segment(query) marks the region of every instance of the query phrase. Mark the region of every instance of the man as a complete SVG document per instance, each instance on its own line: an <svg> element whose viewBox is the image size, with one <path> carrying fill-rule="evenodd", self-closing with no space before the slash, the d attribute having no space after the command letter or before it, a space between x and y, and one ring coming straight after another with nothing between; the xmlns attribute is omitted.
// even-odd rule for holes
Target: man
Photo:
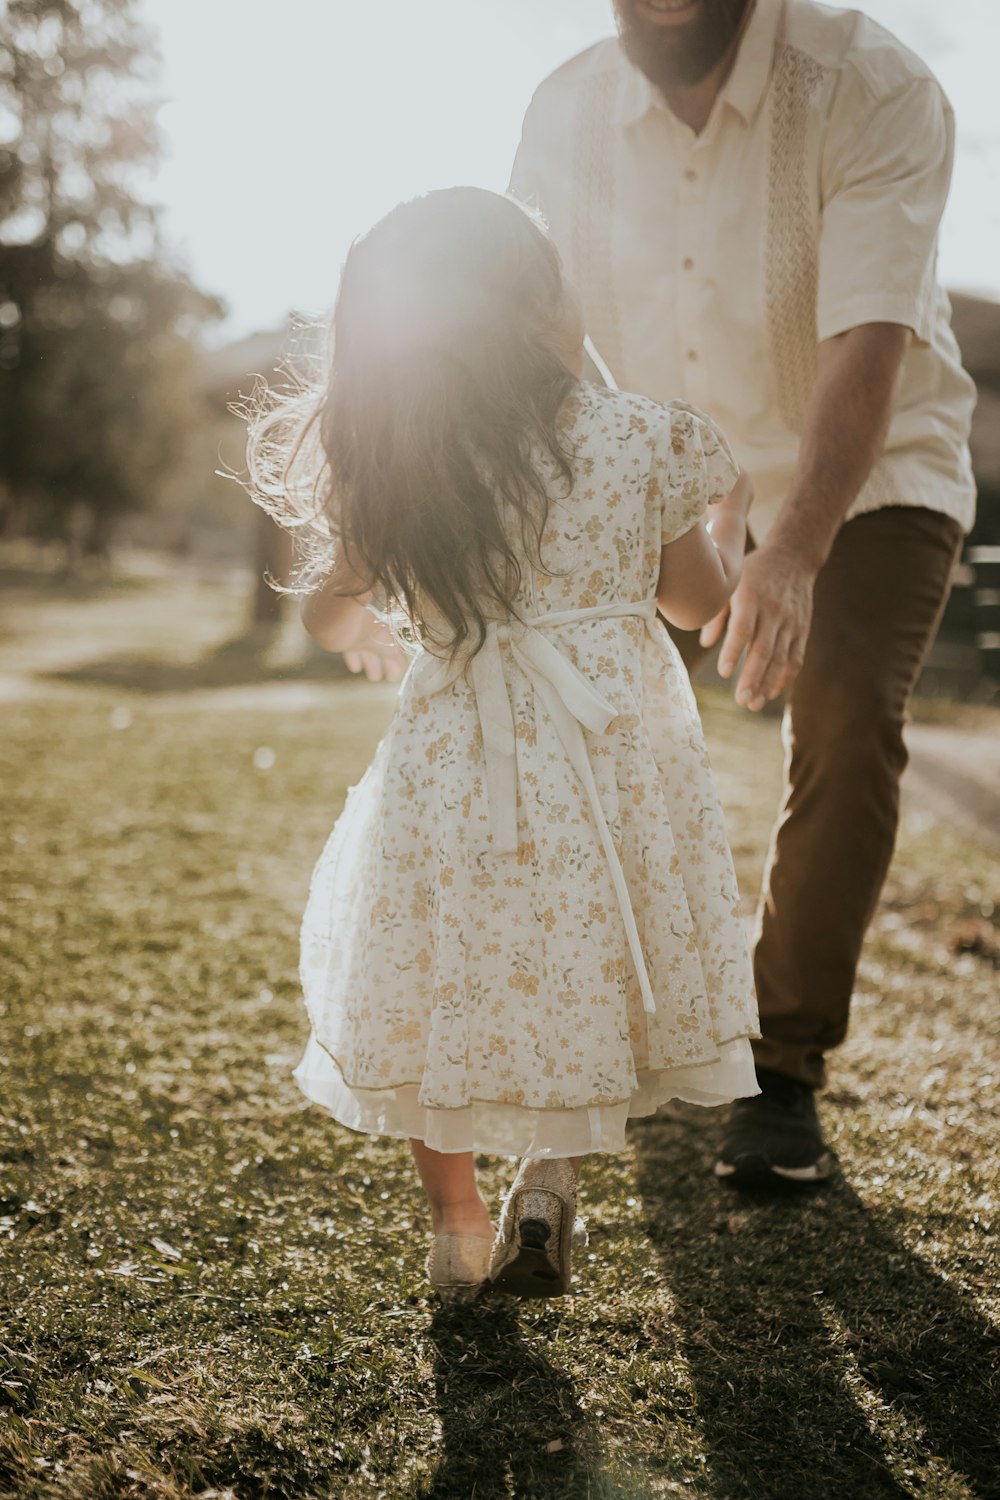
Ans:
<svg viewBox="0 0 1000 1500"><path fill-rule="evenodd" d="M949 326L950 308L935 280L936 237L954 154L952 111L928 68L864 15L792 0L614 0L619 37L594 46L544 80L528 109L510 188L541 209L581 297L592 342L618 385L660 400L683 397L717 418L757 490L751 522L756 545L726 617L679 643L689 667L722 637L720 672L728 677L747 648L735 698L751 710L785 692L786 784L764 880L754 951L762 1037L754 1046L762 1095L734 1104L716 1172L739 1184L821 1181L832 1170L813 1096L826 1080L825 1053L843 1040L859 953L894 847L906 706L943 608L953 563L975 508L967 439L974 394Z"/></svg>

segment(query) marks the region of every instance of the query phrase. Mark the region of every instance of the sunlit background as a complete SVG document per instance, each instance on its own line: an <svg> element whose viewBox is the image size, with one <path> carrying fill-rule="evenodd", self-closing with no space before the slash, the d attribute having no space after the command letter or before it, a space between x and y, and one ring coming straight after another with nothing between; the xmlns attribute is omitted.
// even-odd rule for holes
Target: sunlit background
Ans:
<svg viewBox="0 0 1000 1500"><path fill-rule="evenodd" d="M349 243L401 199L457 182L505 188L526 108L538 83L559 64L614 32L613 0L291 0L267 7L227 0L0 0L0 423L0 543L36 539L64 548L71 561L106 559L124 544L251 566L255 620L279 618L281 601L264 579L289 577L290 543L221 471L245 472L246 428L236 411L259 379L281 383L283 362L319 345L307 328L329 313ZM994 75L1000 16L992 0L865 0L867 10L931 64L955 105L958 127L953 186L942 229L939 273L953 295L955 330L965 363L980 388L971 449L980 492L980 518L970 546L1000 543L1000 123ZM971 638L989 637L1000 676L1000 627L969 606L956 620L974 681L983 655Z"/></svg>
<svg viewBox="0 0 1000 1500"><path fill-rule="evenodd" d="M611 0L286 0L265 8L229 0L143 0L144 14L159 37L162 59L160 119L168 155L153 184L168 236L186 257L199 284L224 296L230 313L217 338L280 324L290 307L320 313L331 303L340 262L351 239L399 200L433 187L463 182L503 189L519 135L521 116L534 88L554 66L613 31ZM958 147L952 193L941 240L941 275L948 286L1000 296L1000 111L997 107L995 61L1000 35L1000 14L993 0L867 0L863 8L929 62L951 97L958 118Z"/></svg>

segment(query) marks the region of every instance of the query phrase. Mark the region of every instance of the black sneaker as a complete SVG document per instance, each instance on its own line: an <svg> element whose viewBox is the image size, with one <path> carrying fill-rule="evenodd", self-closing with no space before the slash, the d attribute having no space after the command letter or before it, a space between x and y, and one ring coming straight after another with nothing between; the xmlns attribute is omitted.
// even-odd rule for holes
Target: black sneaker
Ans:
<svg viewBox="0 0 1000 1500"><path fill-rule="evenodd" d="M714 1169L717 1177L731 1185L745 1187L810 1185L829 1178L835 1158L824 1140L816 1109L814 1089L798 1080L764 1067L756 1071L762 1094L734 1101L724 1136L722 1148Z"/></svg>

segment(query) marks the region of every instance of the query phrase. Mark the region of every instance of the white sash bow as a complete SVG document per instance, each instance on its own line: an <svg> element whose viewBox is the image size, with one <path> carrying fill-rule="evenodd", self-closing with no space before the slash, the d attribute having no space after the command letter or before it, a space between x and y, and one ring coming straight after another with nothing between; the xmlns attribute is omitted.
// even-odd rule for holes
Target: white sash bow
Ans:
<svg viewBox="0 0 1000 1500"><path fill-rule="evenodd" d="M421 691L431 694L453 684L468 667L482 732L492 852L496 855L515 853L517 848L517 769L513 713L503 673L501 644L506 642L516 663L531 681L550 718L567 756L584 787L611 874L646 1012L652 1015L656 1008L625 876L600 799L583 731L605 732L618 712L545 633L550 628L588 620L631 616L644 619L648 631L656 617L655 600L623 601L488 624L486 640L476 656L449 661L424 653L415 664Z"/></svg>

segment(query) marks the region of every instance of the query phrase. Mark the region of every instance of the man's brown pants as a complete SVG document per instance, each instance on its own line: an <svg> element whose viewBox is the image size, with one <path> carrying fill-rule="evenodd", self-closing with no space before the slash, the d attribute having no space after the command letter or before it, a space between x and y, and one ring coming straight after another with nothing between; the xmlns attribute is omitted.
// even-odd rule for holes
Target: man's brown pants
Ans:
<svg viewBox="0 0 1000 1500"><path fill-rule="evenodd" d="M899 783L908 758L903 736L908 701L940 620L962 534L956 521L921 507L891 507L850 520L843 524L815 586L813 619L802 669L791 688L784 715L785 789L771 843L762 889L754 963L762 1038L753 1044L756 1062L818 1087L826 1082L824 1053L844 1040L858 959L892 857L898 821ZM671 631L690 670L704 657L695 633Z"/></svg>

